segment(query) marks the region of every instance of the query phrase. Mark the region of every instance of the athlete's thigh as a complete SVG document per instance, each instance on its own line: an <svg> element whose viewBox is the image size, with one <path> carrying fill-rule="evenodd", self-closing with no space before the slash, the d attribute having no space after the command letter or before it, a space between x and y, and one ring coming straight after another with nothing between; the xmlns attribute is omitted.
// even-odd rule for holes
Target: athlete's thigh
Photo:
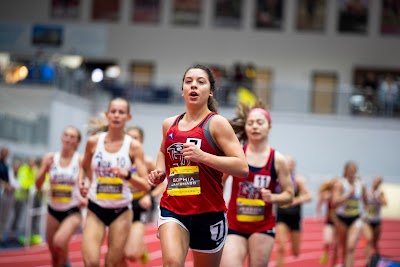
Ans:
<svg viewBox="0 0 400 267"><path fill-rule="evenodd" d="M277 223L275 228L276 230L276 240L278 244L278 245L283 246L285 245L287 239L287 235L289 231L289 229L286 224L282 223Z"/></svg>
<svg viewBox="0 0 400 267"><path fill-rule="evenodd" d="M223 250L221 248L219 251L212 253L208 252L192 251L193 255L193 263L194 261L193 267L205 267L203 266L212 267L219 267L220 265Z"/></svg>
<svg viewBox="0 0 400 267"><path fill-rule="evenodd" d="M130 228L132 217L132 210L128 209L121 214L110 224L108 234L108 247L107 260L111 260L113 262L117 262L124 257L124 249L120 249L125 247L128 236L127 232Z"/></svg>
<svg viewBox="0 0 400 267"><path fill-rule="evenodd" d="M223 250L221 262L221 267L241 267L246 256L248 252L247 246L247 242L248 242L246 238L239 235L232 234L228 234Z"/></svg>
<svg viewBox="0 0 400 267"><path fill-rule="evenodd" d="M104 238L105 226L99 218L92 212L88 210L84 228L83 232L82 247L82 252L84 260L92 262L95 261L100 260L100 249Z"/></svg>
<svg viewBox="0 0 400 267"><path fill-rule="evenodd" d="M182 224L178 223L178 221L169 221L159 226L158 231L160 239L163 258L163 260L167 261L180 262L184 262L186 258L189 246L190 238L188 230L184 228Z"/></svg>
<svg viewBox="0 0 400 267"><path fill-rule="evenodd" d="M323 239L325 243L331 244L333 242L334 238L334 226L331 224L325 224L323 230Z"/></svg>
<svg viewBox="0 0 400 267"><path fill-rule="evenodd" d="M257 267L268 266L268 264L272 251L274 244L274 239L272 236L262 233L253 233L249 238L249 249L248 247L249 253L249 267Z"/></svg>
<svg viewBox="0 0 400 267"><path fill-rule="evenodd" d="M125 248L126 254L131 255L135 255L140 252L143 248L144 244L145 226L142 222L138 221L136 221L132 223L130 227L128 240L127 240Z"/></svg>
<svg viewBox="0 0 400 267"><path fill-rule="evenodd" d="M81 224L82 218L80 213L77 212L70 215L63 220L54 238L54 241L58 243L63 245L67 244L71 237L76 231Z"/></svg>
<svg viewBox="0 0 400 267"><path fill-rule="evenodd" d="M347 241L347 247L349 248L353 248L356 246L356 242L357 242L360 236L362 229L362 222L360 218L358 219L352 223L353 224L349 227Z"/></svg>
<svg viewBox="0 0 400 267"><path fill-rule="evenodd" d="M46 239L49 247L52 248L53 246L53 239L60 225L60 224L56 218L54 217L49 213L47 214L46 225Z"/></svg>

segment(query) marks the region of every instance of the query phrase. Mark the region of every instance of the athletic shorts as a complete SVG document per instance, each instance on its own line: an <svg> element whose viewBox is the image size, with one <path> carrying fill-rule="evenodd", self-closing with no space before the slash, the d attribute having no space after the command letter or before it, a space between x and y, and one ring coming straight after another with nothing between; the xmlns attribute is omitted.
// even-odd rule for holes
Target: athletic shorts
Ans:
<svg viewBox="0 0 400 267"><path fill-rule="evenodd" d="M224 246L228 230L226 214L224 211L218 212L213 212L190 215L179 215L167 209L160 207L160 215L158 221L158 227L168 222L175 222L189 232L190 236L190 241L189 245L192 250L205 253L215 253L221 250Z"/></svg>
<svg viewBox="0 0 400 267"><path fill-rule="evenodd" d="M367 222L371 227L372 228L374 229L380 225L381 225L381 221L380 220L378 221L369 221Z"/></svg>
<svg viewBox="0 0 400 267"><path fill-rule="evenodd" d="M301 215L299 214L289 214L278 212L277 211L276 222L279 223L283 223L289 227L290 231L300 231L301 229Z"/></svg>
<svg viewBox="0 0 400 267"><path fill-rule="evenodd" d="M71 215L75 213L80 213L80 209L77 207L73 207L65 211L59 211L55 210L49 206L48 207L48 213L50 214L60 223L66 218Z"/></svg>
<svg viewBox="0 0 400 267"><path fill-rule="evenodd" d="M342 222L348 227L349 227L356 221L361 217L358 215L356 216L346 217L339 215L337 215L337 218Z"/></svg>
<svg viewBox="0 0 400 267"><path fill-rule="evenodd" d="M117 218L123 213L129 209L130 209L130 207L112 208L103 208L89 200L88 207L88 209L94 213L104 224L104 225L108 226Z"/></svg>
<svg viewBox="0 0 400 267"><path fill-rule="evenodd" d="M241 236L247 239L254 233L249 234L245 233L243 233L230 229L228 229L228 235L232 234ZM275 228L274 228L267 230L263 232L256 232L258 233L265 234L271 236L273 238L275 238Z"/></svg>
<svg viewBox="0 0 400 267"><path fill-rule="evenodd" d="M133 216L132 222L141 221L144 223L147 223L141 219L143 217L141 216L143 213L147 213L153 211L155 206L154 203L154 199L155 198L151 197L151 207L148 209L147 210L142 208L139 203L139 200L141 199L132 200L132 204Z"/></svg>

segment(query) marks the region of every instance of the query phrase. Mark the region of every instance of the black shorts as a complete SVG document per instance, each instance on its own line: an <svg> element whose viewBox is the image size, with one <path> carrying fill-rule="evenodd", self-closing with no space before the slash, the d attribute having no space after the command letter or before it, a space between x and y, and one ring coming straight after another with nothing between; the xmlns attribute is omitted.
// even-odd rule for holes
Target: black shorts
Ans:
<svg viewBox="0 0 400 267"><path fill-rule="evenodd" d="M77 207L73 207L65 211L59 211L55 210L49 206L48 207L48 213L50 214L60 223L66 218L70 215L74 214L75 213L80 213L80 209Z"/></svg>
<svg viewBox="0 0 400 267"><path fill-rule="evenodd" d="M290 231L300 231L301 229L301 215L297 213L298 214L290 214L281 212L277 212L276 221L278 223L283 223L289 227Z"/></svg>
<svg viewBox="0 0 400 267"><path fill-rule="evenodd" d="M132 222L141 221L141 215L144 213L148 212L153 211L155 206L154 203L154 199L155 198L151 197L151 207L148 209L147 210L142 208L139 203L140 198L135 200L132 200L132 204L133 216ZM145 223L144 220L143 223Z"/></svg>
<svg viewBox="0 0 400 267"><path fill-rule="evenodd" d="M348 227L350 227L356 220L360 218L360 216L358 215L356 216L346 217L339 215L337 215L338 220L342 222Z"/></svg>
<svg viewBox="0 0 400 267"><path fill-rule="evenodd" d="M228 235L232 234L241 236L247 239L254 233L251 234L243 233L230 229L228 229ZM272 237L273 238L275 238L275 228L269 230L267 230L263 232L257 232L259 233L268 235Z"/></svg>
<svg viewBox="0 0 400 267"><path fill-rule="evenodd" d="M106 226L108 226L117 218L124 212L128 210L129 208L130 207L112 208L103 208L89 200L88 207L88 209L94 213Z"/></svg>
<svg viewBox="0 0 400 267"><path fill-rule="evenodd" d="M380 220L378 221L373 221L375 222L369 221L368 220L368 224L372 227L370 228L374 229L379 226L381 225L381 221Z"/></svg>
<svg viewBox="0 0 400 267"><path fill-rule="evenodd" d="M160 207L160 216L158 224L159 227L166 222L176 222L188 231L190 235L190 247L193 251L197 251L205 253L214 253L220 251L224 246L228 230L227 223L226 214L224 211L218 212L213 212L190 215L179 215L167 209Z"/></svg>

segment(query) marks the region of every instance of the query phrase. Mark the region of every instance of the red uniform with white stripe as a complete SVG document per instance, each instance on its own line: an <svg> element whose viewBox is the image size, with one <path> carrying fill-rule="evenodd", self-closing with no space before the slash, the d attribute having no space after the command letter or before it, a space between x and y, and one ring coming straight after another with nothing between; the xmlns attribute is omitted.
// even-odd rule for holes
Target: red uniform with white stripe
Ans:
<svg viewBox="0 0 400 267"><path fill-rule="evenodd" d="M269 189L273 193L277 184L277 176L274 165L274 149L271 148L267 163L262 168L254 167L249 165L249 175L245 178L233 177L232 182L232 190L231 197L228 208L228 221L229 229L242 233L249 234L271 230L275 225L275 217L272 211L272 204L263 201L260 190L263 188ZM247 145L246 144L243 148L246 154Z"/></svg>
<svg viewBox="0 0 400 267"><path fill-rule="evenodd" d="M210 119L216 113L212 112L207 115L199 124L190 130L181 132L178 128L179 121L183 118L184 114L179 115L168 131L166 135L164 150L166 173L168 181L168 187L161 199L160 206L180 215L188 215L212 212L226 211L225 202L223 198L222 173L206 165L185 160L182 153L184 143L190 141L200 146L201 150L208 153L222 156L223 154L216 146L210 137L207 123Z"/></svg>

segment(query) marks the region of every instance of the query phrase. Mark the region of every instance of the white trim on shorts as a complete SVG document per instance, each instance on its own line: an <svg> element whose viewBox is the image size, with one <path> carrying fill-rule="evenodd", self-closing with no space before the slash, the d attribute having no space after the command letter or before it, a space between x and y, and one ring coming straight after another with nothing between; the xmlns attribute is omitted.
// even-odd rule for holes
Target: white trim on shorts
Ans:
<svg viewBox="0 0 400 267"><path fill-rule="evenodd" d="M210 250L202 250L194 249L190 248L192 251L210 254L219 252L224 246L228 233L228 227L227 214L228 213L224 212L225 222L225 232L224 239L223 239L218 247L214 249ZM171 217L162 217L161 214L161 208L159 211L159 217L157 221L157 228L159 229L160 226L166 223L171 222L177 223L179 225L183 228L190 234L189 230L184 226L184 224L175 218ZM159 235L157 232L157 236L159 237Z"/></svg>

